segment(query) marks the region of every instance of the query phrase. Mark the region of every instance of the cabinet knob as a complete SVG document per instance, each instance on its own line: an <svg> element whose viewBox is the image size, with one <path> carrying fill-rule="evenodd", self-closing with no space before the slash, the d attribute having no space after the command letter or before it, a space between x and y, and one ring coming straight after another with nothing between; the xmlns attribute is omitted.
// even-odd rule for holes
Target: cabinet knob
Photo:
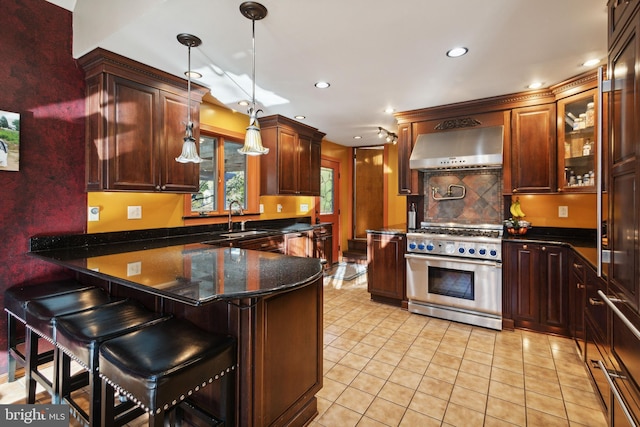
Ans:
<svg viewBox="0 0 640 427"><path fill-rule="evenodd" d="M561 192L561 188L559 186L557 189L557 192Z"/></svg>
<svg viewBox="0 0 640 427"><path fill-rule="evenodd" d="M585 289L585 285L580 283L577 284L577 289Z"/></svg>
<svg viewBox="0 0 640 427"><path fill-rule="evenodd" d="M541 250L544 251L546 251L546 247L544 246L542 246Z"/></svg>
<svg viewBox="0 0 640 427"><path fill-rule="evenodd" d="M528 250L528 245L526 244L525 244L521 247L526 250L527 248Z"/></svg>
<svg viewBox="0 0 640 427"><path fill-rule="evenodd" d="M589 304L593 306L598 306L606 304L604 302L604 301L599 300L592 297L590 297L589 300Z"/></svg>
<svg viewBox="0 0 640 427"><path fill-rule="evenodd" d="M515 187L512 191L513 193L517 193L517 189Z"/></svg>
<svg viewBox="0 0 640 427"><path fill-rule="evenodd" d="M166 190L166 185L164 185L160 188L163 190Z"/></svg>
<svg viewBox="0 0 640 427"><path fill-rule="evenodd" d="M161 190L160 186L158 185L154 188L159 191L160 190Z"/></svg>

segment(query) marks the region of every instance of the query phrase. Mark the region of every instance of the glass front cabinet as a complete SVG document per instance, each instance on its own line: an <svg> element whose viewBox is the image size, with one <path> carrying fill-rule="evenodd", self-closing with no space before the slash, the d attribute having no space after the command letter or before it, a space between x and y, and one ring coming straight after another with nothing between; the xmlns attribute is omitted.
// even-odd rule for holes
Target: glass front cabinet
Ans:
<svg viewBox="0 0 640 427"><path fill-rule="evenodd" d="M557 105L558 122L557 131L558 157L558 191L565 192L595 192L596 188L596 130L597 118L596 103L597 88L558 100Z"/></svg>

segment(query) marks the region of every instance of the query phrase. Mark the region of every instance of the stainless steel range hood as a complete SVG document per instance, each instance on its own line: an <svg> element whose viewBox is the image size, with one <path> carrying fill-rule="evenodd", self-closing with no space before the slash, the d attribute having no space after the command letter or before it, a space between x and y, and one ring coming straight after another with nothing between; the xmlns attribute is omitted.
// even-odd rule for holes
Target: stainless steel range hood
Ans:
<svg viewBox="0 0 640 427"><path fill-rule="evenodd" d="M502 168L503 156L503 137L504 131L503 126L492 126L494 127L472 128L439 132L419 135L410 157L410 168L423 171L468 168Z"/></svg>

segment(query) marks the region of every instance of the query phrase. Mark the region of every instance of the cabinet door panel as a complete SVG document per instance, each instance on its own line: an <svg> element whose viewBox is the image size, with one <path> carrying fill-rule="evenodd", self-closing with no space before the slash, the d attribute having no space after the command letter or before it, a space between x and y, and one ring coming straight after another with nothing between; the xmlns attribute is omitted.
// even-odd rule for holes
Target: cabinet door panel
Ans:
<svg viewBox="0 0 640 427"><path fill-rule="evenodd" d="M537 281L536 276L538 265L537 246L532 249L532 245L518 245L514 247L515 255L512 259L516 259L516 288L512 295L513 301L513 316L516 321L526 321L538 323L539 319L539 302Z"/></svg>
<svg viewBox="0 0 640 427"><path fill-rule="evenodd" d="M163 116L162 120L163 126L162 140L159 145L159 158L162 163L160 169L163 173L159 190L178 192L197 192L199 185L199 165L194 163L179 163L174 160L180 155L184 139L187 116L187 104L186 99L162 95L161 99ZM198 141L198 119L199 110L192 106L192 122L194 122L194 138Z"/></svg>
<svg viewBox="0 0 640 427"><path fill-rule="evenodd" d="M278 169L279 179L279 192L283 194L296 194L298 178L296 165L298 164L297 158L298 150L297 135L293 132L283 129L278 129L278 149L279 165Z"/></svg>
<svg viewBox="0 0 640 427"><path fill-rule="evenodd" d="M298 194L309 194L311 191L311 155L312 151L311 147L312 145L311 138L299 134L298 139Z"/></svg>
<svg viewBox="0 0 640 427"><path fill-rule="evenodd" d="M369 233L367 250L368 260L368 290L373 296L379 296L397 301L404 300L405 286L404 280L405 274L405 265L404 256L406 243L403 237Z"/></svg>
<svg viewBox="0 0 640 427"><path fill-rule="evenodd" d="M567 273L566 256L566 252L563 248L542 246L542 259L544 263L545 279L541 282L544 284L546 291L542 298L545 305L542 313L542 317L541 321L547 326L553 328L557 328L557 333L568 334L567 328L569 323Z"/></svg>
<svg viewBox="0 0 640 427"><path fill-rule="evenodd" d="M115 190L133 190L154 191L157 179L156 170L157 154L154 143L159 122L156 106L158 102L159 91L151 87L113 76L110 82L111 116L107 118L108 122L108 149L107 188Z"/></svg>
<svg viewBox="0 0 640 427"><path fill-rule="evenodd" d="M547 104L539 106L520 108L513 110L512 117L512 168L511 166L513 192L556 192L556 152L555 135L556 111L555 104Z"/></svg>

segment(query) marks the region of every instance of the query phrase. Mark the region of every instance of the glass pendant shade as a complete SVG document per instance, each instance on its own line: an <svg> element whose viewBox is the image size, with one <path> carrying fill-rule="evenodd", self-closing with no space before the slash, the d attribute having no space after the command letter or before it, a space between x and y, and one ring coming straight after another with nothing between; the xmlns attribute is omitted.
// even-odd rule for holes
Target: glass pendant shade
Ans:
<svg viewBox="0 0 640 427"><path fill-rule="evenodd" d="M250 119L249 125L246 129L246 132L244 146L237 151L241 154L255 156L267 154L270 149L263 147L261 137L259 124L257 118L257 112L251 108L249 109Z"/></svg>
<svg viewBox="0 0 640 427"><path fill-rule="evenodd" d="M186 134L183 141L183 145L181 155L174 160L180 163L200 163L204 160L199 157L196 145L196 142L192 135L193 123L189 123L186 128Z"/></svg>

